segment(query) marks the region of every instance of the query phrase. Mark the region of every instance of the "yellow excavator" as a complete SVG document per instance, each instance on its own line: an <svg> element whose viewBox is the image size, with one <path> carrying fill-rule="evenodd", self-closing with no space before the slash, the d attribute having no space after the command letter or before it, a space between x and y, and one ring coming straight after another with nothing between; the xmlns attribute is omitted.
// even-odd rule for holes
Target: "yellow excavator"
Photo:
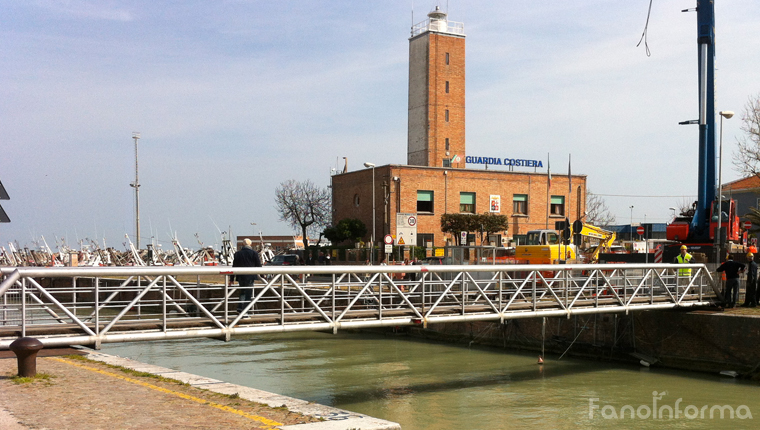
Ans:
<svg viewBox="0 0 760 430"><path fill-rule="evenodd" d="M562 262L577 262L579 254L583 256L584 261L590 263L596 263L602 250L609 249L616 237L615 233L578 220L573 223L573 232L577 240L581 237L587 237L598 240L598 244L593 245L586 249L580 251L580 243L562 244L562 234L554 230L532 230L527 233L526 244L517 246L515 252L515 259L530 264L556 264ZM565 229L565 239L570 239L570 229Z"/></svg>

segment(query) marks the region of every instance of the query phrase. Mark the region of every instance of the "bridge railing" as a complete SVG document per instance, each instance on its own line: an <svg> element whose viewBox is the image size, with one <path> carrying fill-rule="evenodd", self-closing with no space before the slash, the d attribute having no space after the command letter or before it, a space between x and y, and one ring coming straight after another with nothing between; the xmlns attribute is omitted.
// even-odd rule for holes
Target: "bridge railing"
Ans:
<svg viewBox="0 0 760 430"><path fill-rule="evenodd" d="M229 340L232 335L305 330L329 330L466 321L503 321L508 319L616 312L711 305L719 296L719 290L705 265L639 264L608 264L604 265L497 265L475 266L306 266L257 268L193 267L2 268L0 287L0 349L6 348L18 336L34 336L48 346L161 339L216 337ZM251 300L244 300L240 286L232 281L233 275L257 274L262 278L253 285ZM689 268L692 274L685 276L683 270Z"/></svg>

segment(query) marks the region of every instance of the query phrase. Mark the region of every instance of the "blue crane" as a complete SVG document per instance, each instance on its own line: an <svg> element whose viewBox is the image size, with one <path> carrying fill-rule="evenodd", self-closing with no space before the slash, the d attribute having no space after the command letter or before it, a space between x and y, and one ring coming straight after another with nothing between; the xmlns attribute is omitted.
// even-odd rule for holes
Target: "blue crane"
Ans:
<svg viewBox="0 0 760 430"><path fill-rule="evenodd" d="M714 104L715 91L714 76L715 32L714 5L713 0L697 0L697 33L698 55L699 99L699 152L697 204L692 222L689 236L692 241L700 241L709 239L710 207L716 197L715 109Z"/></svg>

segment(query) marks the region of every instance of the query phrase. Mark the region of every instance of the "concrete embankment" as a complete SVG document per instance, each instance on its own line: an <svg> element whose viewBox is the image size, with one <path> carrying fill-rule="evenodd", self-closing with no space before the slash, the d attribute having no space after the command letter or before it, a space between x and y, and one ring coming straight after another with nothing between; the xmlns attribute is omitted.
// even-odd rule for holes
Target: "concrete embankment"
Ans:
<svg viewBox="0 0 760 430"><path fill-rule="evenodd" d="M0 359L0 423L5 428L45 428L68 429L113 427L118 428L232 428L297 430L400 429L399 424L348 411L187 373L151 365L86 349L80 349L80 353L89 360L77 360L73 357L39 357L37 369L41 379L30 383L15 384L10 377L16 373L16 358Z"/></svg>
<svg viewBox="0 0 760 430"><path fill-rule="evenodd" d="M757 349L760 344L760 309L747 309L738 308L725 311L714 310L686 311L675 310L634 312L629 315L605 314L559 318L541 318L506 320L504 324L487 322L453 323L430 325L427 329L411 328L408 332L414 336L470 344L479 344L518 350L541 352L543 347L547 354L639 363L692 371L715 372L730 370L746 376L754 376L760 368L760 356Z"/></svg>

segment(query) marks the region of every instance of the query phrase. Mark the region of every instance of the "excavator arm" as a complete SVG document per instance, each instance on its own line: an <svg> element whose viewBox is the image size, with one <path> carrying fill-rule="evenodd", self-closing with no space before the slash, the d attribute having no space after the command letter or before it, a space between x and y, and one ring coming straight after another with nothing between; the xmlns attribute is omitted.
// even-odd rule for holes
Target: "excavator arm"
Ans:
<svg viewBox="0 0 760 430"><path fill-rule="evenodd" d="M605 230L599 227L584 223L579 220L573 223L573 230L574 234L599 240L598 244L587 252L588 259L592 262L597 262L600 252L604 249L609 249L616 238L616 234L611 231ZM575 246L580 247L579 243Z"/></svg>

